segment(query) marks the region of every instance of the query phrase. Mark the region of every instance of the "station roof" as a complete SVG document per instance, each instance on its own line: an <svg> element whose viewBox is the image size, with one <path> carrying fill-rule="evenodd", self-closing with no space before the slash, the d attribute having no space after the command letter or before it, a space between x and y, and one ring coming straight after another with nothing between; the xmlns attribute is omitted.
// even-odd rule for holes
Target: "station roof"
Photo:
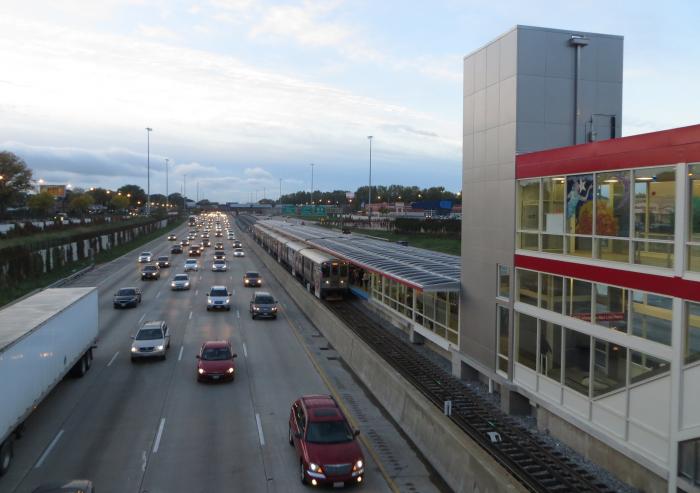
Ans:
<svg viewBox="0 0 700 493"><path fill-rule="evenodd" d="M355 234L345 234L325 228L273 220L258 221L260 225L307 243L363 268L379 273L415 288L425 291L458 291L460 284L461 257L424 249L401 245L397 243Z"/></svg>

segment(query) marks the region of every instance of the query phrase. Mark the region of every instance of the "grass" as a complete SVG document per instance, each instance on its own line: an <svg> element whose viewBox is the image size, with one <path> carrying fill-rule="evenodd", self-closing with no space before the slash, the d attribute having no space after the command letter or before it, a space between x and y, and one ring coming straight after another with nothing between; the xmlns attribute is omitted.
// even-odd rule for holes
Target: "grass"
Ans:
<svg viewBox="0 0 700 493"><path fill-rule="evenodd" d="M434 235L418 233L412 234L406 234L396 233L389 231L350 228L352 232L382 238L391 241L397 241L402 240L407 241L409 246L431 250L458 256L461 254L461 239L456 238L442 237Z"/></svg>
<svg viewBox="0 0 700 493"><path fill-rule="evenodd" d="M25 280L13 286L0 290L0 307L5 305L35 290L43 288L90 265L94 261L89 259L85 259L45 274L41 276ZM146 235L140 236L132 241L101 252L95 257L94 262L97 265L111 261L147 243L164 235L184 222L186 220L183 219L168 226L152 232Z"/></svg>
<svg viewBox="0 0 700 493"><path fill-rule="evenodd" d="M121 226L129 226L138 225L153 220L148 218L138 218L134 219L110 223L105 223L93 225L82 225L54 231L40 232L35 234L4 239L0 239L0 250L3 248L12 247L26 244L39 243L50 240L58 240L67 239L73 236L83 234L98 233Z"/></svg>

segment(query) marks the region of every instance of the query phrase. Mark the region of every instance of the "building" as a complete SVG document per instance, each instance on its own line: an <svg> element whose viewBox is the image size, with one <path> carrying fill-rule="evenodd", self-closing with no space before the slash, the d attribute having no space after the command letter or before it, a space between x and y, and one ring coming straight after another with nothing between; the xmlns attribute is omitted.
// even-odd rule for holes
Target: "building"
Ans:
<svg viewBox="0 0 700 493"><path fill-rule="evenodd" d="M462 259L459 349L452 352L454 374L487 380L499 389L503 408L511 412L536 412L539 428L545 429L630 484L646 491L696 491L700 483L700 306L700 232L700 170L700 125L620 139L622 88L622 37L519 26L465 58Z"/></svg>

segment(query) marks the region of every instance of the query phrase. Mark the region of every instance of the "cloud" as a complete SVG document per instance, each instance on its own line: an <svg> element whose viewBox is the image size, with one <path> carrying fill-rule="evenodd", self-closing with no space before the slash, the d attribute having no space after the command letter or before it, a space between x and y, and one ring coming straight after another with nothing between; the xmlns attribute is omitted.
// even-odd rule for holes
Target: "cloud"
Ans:
<svg viewBox="0 0 700 493"><path fill-rule="evenodd" d="M270 180L273 178L271 173L259 167L253 168L245 168L243 173L247 178L256 179L260 179L258 180L265 179Z"/></svg>
<svg viewBox="0 0 700 493"><path fill-rule="evenodd" d="M145 37L149 38L169 40L175 40L180 37L173 31L163 26L151 26L147 25L139 24L137 28L138 33Z"/></svg>

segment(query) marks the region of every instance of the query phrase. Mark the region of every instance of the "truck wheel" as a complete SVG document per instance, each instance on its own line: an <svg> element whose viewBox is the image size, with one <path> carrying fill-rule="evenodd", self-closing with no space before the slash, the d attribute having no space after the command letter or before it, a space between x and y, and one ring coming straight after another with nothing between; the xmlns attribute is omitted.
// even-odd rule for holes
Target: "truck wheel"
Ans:
<svg viewBox="0 0 700 493"><path fill-rule="evenodd" d="M76 378L80 378L84 376L87 371L86 355L83 355L71 370L72 376Z"/></svg>
<svg viewBox="0 0 700 493"><path fill-rule="evenodd" d="M88 350L85 355L87 367L88 371L90 369L93 359L93 357L92 348Z"/></svg>
<svg viewBox="0 0 700 493"><path fill-rule="evenodd" d="M0 476L3 476L9 469L10 465L12 461L13 451L12 443L13 439L11 434L0 446Z"/></svg>

